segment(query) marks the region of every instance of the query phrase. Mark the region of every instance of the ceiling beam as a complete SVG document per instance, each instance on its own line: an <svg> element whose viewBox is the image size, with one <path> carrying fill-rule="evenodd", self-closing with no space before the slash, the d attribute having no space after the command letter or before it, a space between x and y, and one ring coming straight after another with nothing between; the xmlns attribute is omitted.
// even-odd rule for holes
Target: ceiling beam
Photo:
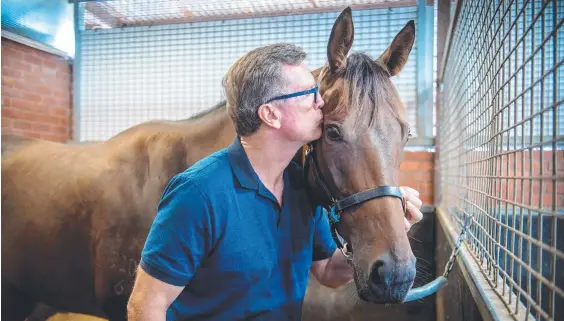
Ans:
<svg viewBox="0 0 564 321"><path fill-rule="evenodd" d="M281 11L265 12L258 14L241 13L233 14L224 14L209 16L195 16L191 11L188 15L184 13L184 17L174 18L166 18L138 21L129 21L122 26L144 26L165 24L186 23L225 20L251 18L271 17L304 14L324 13L333 12L341 12L346 6L330 6L328 7L318 7L302 9L296 9ZM386 0L381 2L369 4L365 4L349 5L352 10L381 9L413 6L417 6L417 0L408 0L388 1Z"/></svg>
<svg viewBox="0 0 564 321"><path fill-rule="evenodd" d="M98 19L112 28L116 28L125 26L126 18L109 6L99 2L87 2L84 8Z"/></svg>

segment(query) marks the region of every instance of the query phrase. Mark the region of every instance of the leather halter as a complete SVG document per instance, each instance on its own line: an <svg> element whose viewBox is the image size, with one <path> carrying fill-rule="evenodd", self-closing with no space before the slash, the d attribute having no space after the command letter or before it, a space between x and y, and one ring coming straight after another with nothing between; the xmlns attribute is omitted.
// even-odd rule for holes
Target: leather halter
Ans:
<svg viewBox="0 0 564 321"><path fill-rule="evenodd" d="M337 227L340 221L340 217L344 210L348 208L376 198L387 197L394 197L401 200L404 213L406 212L406 201L399 187L391 186L381 186L356 193L339 200L334 197L324 179L318 165L314 150L314 143L310 143L305 147L304 156L304 174L307 182L309 171L313 176L315 185L323 192L325 200L318 203L328 211L328 217L330 224L332 237L339 248L349 261L352 251L342 237L338 234Z"/></svg>

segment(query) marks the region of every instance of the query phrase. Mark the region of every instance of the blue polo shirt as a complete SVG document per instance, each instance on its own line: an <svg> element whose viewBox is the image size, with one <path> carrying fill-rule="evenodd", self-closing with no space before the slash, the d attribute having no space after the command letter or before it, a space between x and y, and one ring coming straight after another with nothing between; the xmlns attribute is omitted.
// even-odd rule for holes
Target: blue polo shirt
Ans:
<svg viewBox="0 0 564 321"><path fill-rule="evenodd" d="M328 223L320 208L313 212L304 189L301 167L292 162L283 172L284 184L282 207L277 201L273 194L265 187L252 167L238 138L231 145L201 160L185 171L173 177L164 190L155 219L147 238L140 264L144 271L161 281L185 288L167 311L167 320L239 320L243 319L262 320L299 320L312 261L330 257L337 248L330 234Z"/></svg>

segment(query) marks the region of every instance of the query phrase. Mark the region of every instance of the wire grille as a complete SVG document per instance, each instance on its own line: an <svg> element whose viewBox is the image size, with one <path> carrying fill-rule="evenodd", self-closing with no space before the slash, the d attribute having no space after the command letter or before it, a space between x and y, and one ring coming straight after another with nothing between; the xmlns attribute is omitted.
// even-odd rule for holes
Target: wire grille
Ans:
<svg viewBox="0 0 564 321"><path fill-rule="evenodd" d="M288 14L339 11L346 6L350 6L354 9L363 9L379 7L384 8L411 5L415 5L416 0L284 0L280 1L260 0L249 1L245 0L234 1L212 0L164 0L158 1L136 0L121 0L117 1L90 1L85 7L85 27L90 28L114 28L122 26L131 26L148 25L217 20L225 18L241 18L253 16L274 16Z"/></svg>
<svg viewBox="0 0 564 321"><path fill-rule="evenodd" d="M223 99L221 80L227 70L238 58L256 47L278 42L290 42L301 46L308 54L305 64L312 70L325 64L327 43L331 29L340 11L335 12L255 18L100 29L92 30L84 28L86 21L81 16L80 49L80 73L78 105L80 111L79 140L104 140L125 129L141 122L153 119L182 119L213 106ZM375 59L388 47L393 38L410 19L417 21L417 7L397 7L399 8L356 10L352 12L355 25L355 40L352 50L366 52ZM417 136L416 119L417 98L416 83L416 47L414 47L404 70L393 79L406 106L408 121L411 125L413 135ZM153 1L145 1L147 7L152 6ZM99 13L103 21L108 19Z"/></svg>
<svg viewBox="0 0 564 321"><path fill-rule="evenodd" d="M564 112L563 108L564 86L562 66L564 60L563 1L483 1L459 1L460 10L454 27L442 82L441 107L439 114L440 158L437 165L440 175L441 206L459 226L470 216L475 217L466 243L488 281L514 319L564 320Z"/></svg>

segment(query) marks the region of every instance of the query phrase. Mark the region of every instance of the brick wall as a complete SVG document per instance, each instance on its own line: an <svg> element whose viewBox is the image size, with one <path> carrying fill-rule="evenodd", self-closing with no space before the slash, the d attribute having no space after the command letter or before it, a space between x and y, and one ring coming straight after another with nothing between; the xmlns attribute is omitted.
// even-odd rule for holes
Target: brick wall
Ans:
<svg viewBox="0 0 564 321"><path fill-rule="evenodd" d="M62 57L36 49L2 37L1 53L2 63L2 101L1 112L2 118L1 125L3 134L7 132L54 141L65 142L71 138L72 101L71 96L71 69L69 61Z"/></svg>
<svg viewBox="0 0 564 321"><path fill-rule="evenodd" d="M496 173L499 173L499 178L494 179L493 192L493 196L505 200L538 208L550 208L555 201L557 208L564 209L564 182L562 178L564 175L564 150L557 150L556 155L551 151L543 151L541 161L541 153L539 150L531 151L525 150L499 156L494 163ZM553 171L554 165L556 165L556 176L554 176ZM556 187L556 198L555 200L553 192ZM560 179L552 179L556 177L560 177Z"/></svg>
<svg viewBox="0 0 564 321"><path fill-rule="evenodd" d="M400 185L404 186L408 186L418 190L420 193L420 198L424 205L433 205L434 163L434 152L412 151L405 151L403 160L400 169Z"/></svg>

